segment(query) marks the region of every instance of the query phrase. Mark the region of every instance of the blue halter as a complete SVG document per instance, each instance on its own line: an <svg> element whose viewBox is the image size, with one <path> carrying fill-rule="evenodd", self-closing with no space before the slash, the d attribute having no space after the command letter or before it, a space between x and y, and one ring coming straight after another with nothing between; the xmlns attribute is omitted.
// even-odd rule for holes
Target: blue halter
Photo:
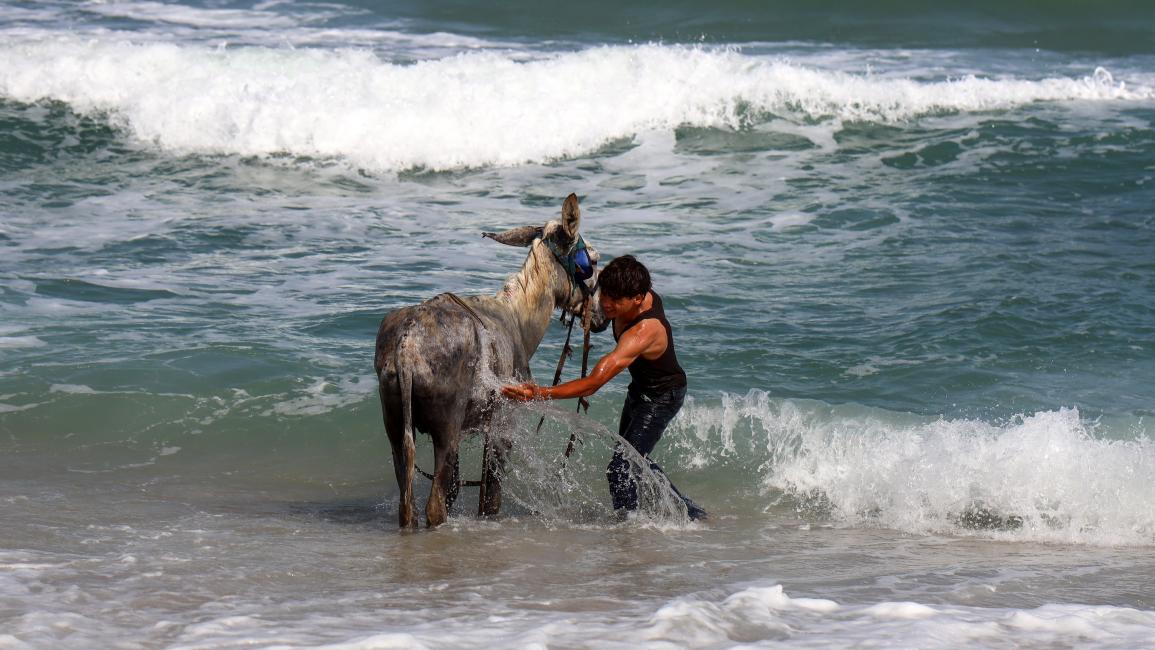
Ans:
<svg viewBox="0 0 1155 650"><path fill-rule="evenodd" d="M584 282L593 277L595 264L589 255L588 248L581 235L578 235L576 242L567 253L563 253L554 241L546 238L544 241L573 282L581 287L584 291L588 290Z"/></svg>

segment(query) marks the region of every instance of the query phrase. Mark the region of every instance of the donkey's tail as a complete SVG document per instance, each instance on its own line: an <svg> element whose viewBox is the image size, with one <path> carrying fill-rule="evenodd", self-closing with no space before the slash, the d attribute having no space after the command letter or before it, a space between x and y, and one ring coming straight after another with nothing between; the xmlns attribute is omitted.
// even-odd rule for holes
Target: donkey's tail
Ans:
<svg viewBox="0 0 1155 650"><path fill-rule="evenodd" d="M415 430L413 416L413 382L412 373L403 360L404 336L399 343L395 342L390 346L380 346L375 367L378 374L378 382L383 412L386 416L386 428L389 429L389 419L387 413L389 403L400 404L401 426L399 439L392 440L395 453L409 447L415 449ZM398 432L391 432L390 437L394 436Z"/></svg>
<svg viewBox="0 0 1155 650"><path fill-rule="evenodd" d="M399 398L401 403L404 444L415 449L415 434L413 422L412 404L413 400L412 391L413 380L411 371L404 363L398 363L397 368L399 387Z"/></svg>
<svg viewBox="0 0 1155 650"><path fill-rule="evenodd" d="M401 528L417 528L418 522L413 495L413 482L416 465L416 453L413 411L413 383L412 371L398 353L400 345L391 349L387 348L380 358L379 377L382 405L386 421L386 429L392 449L393 462L399 493L399 521ZM391 416L388 412L390 405L395 409L399 406L400 413L394 411Z"/></svg>

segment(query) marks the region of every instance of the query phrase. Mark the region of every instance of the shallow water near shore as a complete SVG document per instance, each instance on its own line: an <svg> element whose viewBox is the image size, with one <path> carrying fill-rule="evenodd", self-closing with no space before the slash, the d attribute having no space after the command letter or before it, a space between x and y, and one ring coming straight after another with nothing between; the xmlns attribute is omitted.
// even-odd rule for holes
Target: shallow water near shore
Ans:
<svg viewBox="0 0 1155 650"><path fill-rule="evenodd" d="M693 645L862 643L893 636L912 647L966 644L1001 647L1076 642L1122 647L1141 641L1155 622L1149 586L1155 564L1136 548L1055 545L903 533L883 528L800 522L789 509L744 517L722 510L709 525L594 521L549 523L528 515L487 522L460 515L436 531L400 535L392 530L394 512L370 500L311 500L299 491L239 485L234 492L168 481L164 489L114 486L84 477L55 483L56 494L6 501L10 517L36 523L5 535L7 549L1 554L4 602L19 602L24 610L9 615L5 634L35 647L114 644L130 647L230 647L235 645L376 647L496 644L580 647L661 642ZM113 511L115 520L91 514Z"/></svg>
<svg viewBox="0 0 1155 650"><path fill-rule="evenodd" d="M1149 8L1117 2L1096 11L988 4L924 9L720 5L711 14L665 5L598 6L589 11L509 5L481 12L453 3L120 2L0 4L0 648L499 647L1147 647L1155 633L1155 448L1152 444L1155 320L1155 56ZM480 232L545 222L571 191L581 198L584 237L607 259L632 252L654 270L689 378L689 399L653 455L674 484L713 514L703 525L660 500L625 522L611 512L605 480L626 379L614 380L579 417L572 404L530 405L517 411L504 515L477 520L475 490L466 489L443 528L397 533L397 495L372 372L373 337L384 313L441 293L494 294L525 254L480 238ZM538 381L550 378L565 334L555 322L532 364ZM478 478L478 440L465 442L463 478ZM572 431L584 441L563 468L560 456ZM611 348L609 335L594 335L595 357ZM419 461L429 468L429 440L419 438Z"/></svg>

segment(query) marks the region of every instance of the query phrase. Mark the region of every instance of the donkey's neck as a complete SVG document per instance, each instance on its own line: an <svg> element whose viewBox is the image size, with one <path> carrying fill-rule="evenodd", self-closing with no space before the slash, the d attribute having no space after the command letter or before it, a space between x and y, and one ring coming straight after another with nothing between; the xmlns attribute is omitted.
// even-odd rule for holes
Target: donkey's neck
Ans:
<svg viewBox="0 0 1155 650"><path fill-rule="evenodd" d="M496 299L507 304L517 324L521 342L527 359L533 355L547 331L556 301L558 271L552 254L546 246L538 241L531 245L529 254L521 269L507 280L502 290L497 294Z"/></svg>

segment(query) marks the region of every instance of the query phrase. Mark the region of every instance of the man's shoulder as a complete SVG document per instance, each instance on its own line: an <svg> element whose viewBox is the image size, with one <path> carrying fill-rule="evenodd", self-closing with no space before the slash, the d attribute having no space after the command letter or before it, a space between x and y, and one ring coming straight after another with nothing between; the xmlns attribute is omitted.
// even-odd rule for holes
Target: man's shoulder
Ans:
<svg viewBox="0 0 1155 650"><path fill-rule="evenodd" d="M624 332L619 336L619 341L638 339L650 339L660 335L664 336L665 330L659 318L651 316L637 320Z"/></svg>
<svg viewBox="0 0 1155 650"><path fill-rule="evenodd" d="M656 317L646 317L636 322L626 334L632 334L648 345L663 342L666 338L666 331L660 319Z"/></svg>

